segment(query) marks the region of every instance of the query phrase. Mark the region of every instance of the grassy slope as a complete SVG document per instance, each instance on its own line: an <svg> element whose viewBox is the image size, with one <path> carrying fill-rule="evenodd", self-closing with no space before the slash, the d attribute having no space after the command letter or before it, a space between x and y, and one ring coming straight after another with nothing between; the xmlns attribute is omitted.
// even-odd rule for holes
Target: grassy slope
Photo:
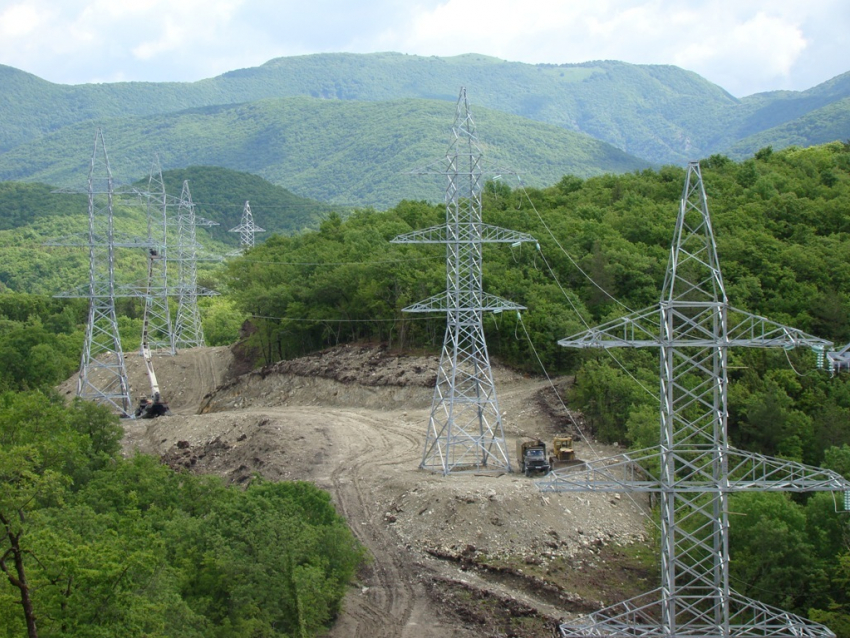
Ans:
<svg viewBox="0 0 850 638"><path fill-rule="evenodd" d="M255 173L302 196L349 205L389 206L404 198L442 200L443 186L440 179L412 178L405 173L444 156L449 140L455 105L442 101L403 100L386 103L293 98L264 100L246 104L195 109L165 116L133 117L97 122L105 127L106 142L110 152L115 176L136 179L148 173L150 158L158 151L163 166L215 165ZM556 127L485 109L473 110L486 155L496 163L514 168L532 184L542 185L554 183L567 173L581 176L638 169L647 164L597 140ZM34 180L62 185L80 184L86 176L94 124L88 122L71 126L0 156L0 180Z"/></svg>

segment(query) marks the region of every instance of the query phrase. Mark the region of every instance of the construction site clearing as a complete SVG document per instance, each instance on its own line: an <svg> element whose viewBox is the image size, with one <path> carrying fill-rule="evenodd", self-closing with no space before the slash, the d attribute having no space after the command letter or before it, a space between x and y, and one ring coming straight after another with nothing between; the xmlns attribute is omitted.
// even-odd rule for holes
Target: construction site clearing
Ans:
<svg viewBox="0 0 850 638"><path fill-rule="evenodd" d="M327 636L334 638L420 638L490 636L555 636L558 624L654 587L657 580L657 561L651 554L649 513L645 498L606 493L539 493L534 480L517 471L492 475L460 472L445 476L419 469L438 363L436 357L401 354L377 345L347 345L252 371L237 347L197 348L154 358L160 386L166 388L172 416L153 419L123 419L125 454L152 453L175 469L216 475L241 486L258 474L269 480L305 480L329 491L336 506L371 556L347 594L343 611ZM589 442L573 424L582 424L578 414L567 414L559 398L570 379L549 381L493 366L509 451L524 439L545 442L548 463L559 467L616 453L618 449ZM132 396L144 394L150 386L143 357L126 357ZM70 397L75 393L75 377L59 388Z"/></svg>

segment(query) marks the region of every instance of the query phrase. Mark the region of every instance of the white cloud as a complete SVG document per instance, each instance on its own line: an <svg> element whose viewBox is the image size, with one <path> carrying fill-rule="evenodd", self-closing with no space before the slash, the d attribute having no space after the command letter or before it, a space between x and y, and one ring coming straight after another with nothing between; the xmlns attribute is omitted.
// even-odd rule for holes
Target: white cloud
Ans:
<svg viewBox="0 0 850 638"><path fill-rule="evenodd" d="M17 4L6 8L0 15L0 32L4 37L13 38L25 36L35 31L43 19L43 14L34 7L23 4Z"/></svg>
<svg viewBox="0 0 850 638"><path fill-rule="evenodd" d="M178 49L185 40L186 31L182 27L175 25L171 19L167 17L163 21L161 29L156 40L143 42L132 49L133 56L140 60L149 60L158 55Z"/></svg>
<svg viewBox="0 0 850 638"><path fill-rule="evenodd" d="M617 59L637 63L675 64L702 74L738 95L786 84L792 70L809 43L817 34L804 32L805 18L813 12L831 11L839 20L843 11L845 27L850 19L839 0L821 0L816 3L804 3L793 0L758 1L720 0L680 2L676 0L637 1L575 0L554 3L550 0L497 0L485 3L480 0L446 0L437 7L417 14L407 33L400 33L397 43L409 52L451 55L470 51L493 54L507 59L531 62L565 63L601 59Z"/></svg>

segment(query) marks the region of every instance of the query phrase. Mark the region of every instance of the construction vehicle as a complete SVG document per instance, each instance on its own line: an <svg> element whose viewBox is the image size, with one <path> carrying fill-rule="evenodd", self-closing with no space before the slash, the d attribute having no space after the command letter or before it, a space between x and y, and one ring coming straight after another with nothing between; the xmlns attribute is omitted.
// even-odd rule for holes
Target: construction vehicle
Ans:
<svg viewBox="0 0 850 638"><path fill-rule="evenodd" d="M149 343L149 304L146 298L140 352L144 361L150 385L150 396L142 396L134 414L135 418L148 419L172 415L166 401L162 397L152 362L152 355ZM150 288L153 276L153 266L154 260L160 258L156 250L150 249L148 257L148 292L150 296Z"/></svg>
<svg viewBox="0 0 850 638"><path fill-rule="evenodd" d="M546 454L546 445L541 439L521 439L517 441L517 455L520 471L529 477L533 473L547 473L551 470Z"/></svg>
<svg viewBox="0 0 850 638"><path fill-rule="evenodd" d="M573 440L572 436L566 435L555 435L550 453L549 461L552 469L571 465L579 464L583 462L577 459L573 445Z"/></svg>

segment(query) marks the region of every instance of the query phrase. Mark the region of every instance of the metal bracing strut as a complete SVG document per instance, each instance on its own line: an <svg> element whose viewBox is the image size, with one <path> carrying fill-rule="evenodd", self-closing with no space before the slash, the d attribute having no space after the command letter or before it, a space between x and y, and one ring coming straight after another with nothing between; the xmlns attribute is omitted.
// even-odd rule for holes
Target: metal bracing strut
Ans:
<svg viewBox="0 0 850 638"><path fill-rule="evenodd" d="M444 312L448 318L422 460L420 467L446 475L457 470L480 469L511 471L482 322L484 311L521 310L522 306L483 292L482 281L482 248L485 243L512 243L536 241L526 234L482 224L481 196L483 177L482 156L464 87L460 89L451 144L440 167L417 172L447 176L446 221L444 225L397 236L392 243L437 243L446 245L446 291L424 301L405 308L404 312Z"/></svg>
<svg viewBox="0 0 850 638"><path fill-rule="evenodd" d="M848 491L850 483L836 473L787 460L775 459L730 448L727 438L727 354L729 347L808 347L822 351L830 342L731 307L727 301L699 165L689 164L661 299L658 306L632 314L558 342L561 346L582 348L657 347L660 352L660 445L655 448L590 462L580 471L560 470L537 484L545 491L623 491L652 492L658 496L661 514L661 588L591 614L579 623L561 625L562 636L638 636L666 638L825 637L834 635L826 627L742 596L731 589L729 581L729 494L745 491Z"/></svg>
<svg viewBox="0 0 850 638"><path fill-rule="evenodd" d="M89 253L89 276L87 285L55 296L59 297L88 299L89 305L85 338L78 378L77 397L111 406L123 415L128 415L132 409L124 354L121 345L114 300L119 296L136 296L136 291L117 286L115 279L115 245L145 245L137 241L127 243L116 241L113 210L113 179L102 131L96 131L88 179L88 234L84 237L52 242L53 245L79 246L87 248Z"/></svg>
<svg viewBox="0 0 850 638"><path fill-rule="evenodd" d="M264 229L255 224L249 203L246 199L244 206L240 224L227 232L240 233L240 254L254 247L255 243L255 234L261 232L265 232Z"/></svg>

